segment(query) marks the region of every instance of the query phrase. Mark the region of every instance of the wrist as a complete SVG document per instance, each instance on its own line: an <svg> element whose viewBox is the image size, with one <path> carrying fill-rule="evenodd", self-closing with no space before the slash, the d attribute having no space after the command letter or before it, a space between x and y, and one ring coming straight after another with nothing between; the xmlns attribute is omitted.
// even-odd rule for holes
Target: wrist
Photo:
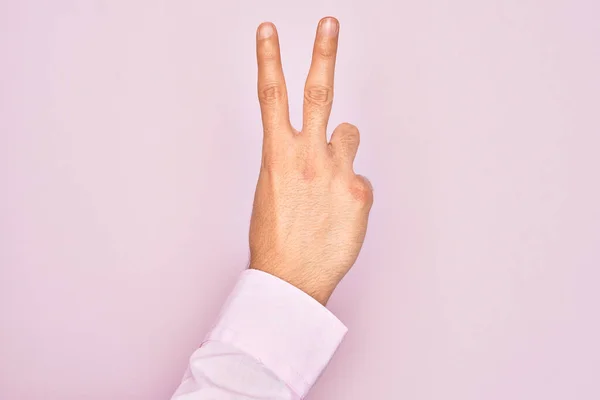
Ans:
<svg viewBox="0 0 600 400"><path fill-rule="evenodd" d="M288 270L276 268L265 268L251 263L250 268L262 271L270 274L282 280L306 293L325 307L336 286L336 283L330 282L324 282L320 279L316 277L307 276L307 274L295 273L297 274L292 273Z"/></svg>

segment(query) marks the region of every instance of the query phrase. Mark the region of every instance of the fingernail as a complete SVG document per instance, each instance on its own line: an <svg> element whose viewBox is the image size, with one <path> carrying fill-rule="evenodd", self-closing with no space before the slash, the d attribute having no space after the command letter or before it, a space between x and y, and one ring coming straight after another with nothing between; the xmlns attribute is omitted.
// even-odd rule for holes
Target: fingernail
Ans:
<svg viewBox="0 0 600 400"><path fill-rule="evenodd" d="M330 18L330 17L322 20L319 26L319 30L322 35L327 36L334 36L337 34L338 30L338 23L336 19L334 18Z"/></svg>
<svg viewBox="0 0 600 400"><path fill-rule="evenodd" d="M270 23L262 23L258 30L258 39L264 39L268 38L273 35L274 31L273 25Z"/></svg>

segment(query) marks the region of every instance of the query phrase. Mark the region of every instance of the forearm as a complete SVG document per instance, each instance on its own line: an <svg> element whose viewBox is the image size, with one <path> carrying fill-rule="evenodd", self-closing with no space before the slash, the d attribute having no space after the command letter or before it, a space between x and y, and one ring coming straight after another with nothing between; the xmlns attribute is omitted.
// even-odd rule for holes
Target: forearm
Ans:
<svg viewBox="0 0 600 400"><path fill-rule="evenodd" d="M300 399L304 397L328 363L346 333L346 327L330 312L306 293L274 276L257 270L245 270L223 308L217 322L202 345L191 357L188 372L174 396L174 400L199 400L221 398L244 399L249 398L282 399Z"/></svg>

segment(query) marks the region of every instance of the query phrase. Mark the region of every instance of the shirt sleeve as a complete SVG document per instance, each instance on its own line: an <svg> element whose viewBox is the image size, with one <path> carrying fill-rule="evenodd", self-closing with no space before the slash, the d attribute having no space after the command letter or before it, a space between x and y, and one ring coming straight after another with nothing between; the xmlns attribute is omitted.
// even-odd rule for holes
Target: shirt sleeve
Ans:
<svg viewBox="0 0 600 400"><path fill-rule="evenodd" d="M230 400L253 399L294 400L304 398L326 366L348 330L330 311L304 292L272 275L261 271L251 269L244 271L221 311L216 323L201 346L191 357L188 369L181 384L171 400L186 400L225 399Z"/></svg>

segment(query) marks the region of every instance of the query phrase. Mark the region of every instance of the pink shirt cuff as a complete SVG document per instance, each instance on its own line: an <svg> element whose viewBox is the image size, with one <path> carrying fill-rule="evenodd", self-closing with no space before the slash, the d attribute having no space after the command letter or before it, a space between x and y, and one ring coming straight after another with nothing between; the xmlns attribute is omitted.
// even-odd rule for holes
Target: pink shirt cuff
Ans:
<svg viewBox="0 0 600 400"><path fill-rule="evenodd" d="M284 382L301 398L305 396L328 363L345 335L347 328L327 309L303 291L272 275L261 271L251 269L244 271L222 310L217 323L207 337L207 341L217 341L230 344L261 362Z"/></svg>

